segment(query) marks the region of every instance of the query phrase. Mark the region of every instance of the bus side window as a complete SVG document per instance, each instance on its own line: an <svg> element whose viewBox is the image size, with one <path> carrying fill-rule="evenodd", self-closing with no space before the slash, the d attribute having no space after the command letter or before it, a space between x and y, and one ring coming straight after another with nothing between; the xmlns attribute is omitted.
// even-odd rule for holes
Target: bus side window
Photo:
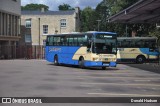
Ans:
<svg viewBox="0 0 160 106"><path fill-rule="evenodd" d="M61 37L60 43L62 46L66 46L67 44L67 40L65 36L63 37Z"/></svg>
<svg viewBox="0 0 160 106"><path fill-rule="evenodd" d="M78 44L79 46L83 46L83 41L82 37L78 37Z"/></svg>
<svg viewBox="0 0 160 106"><path fill-rule="evenodd" d="M74 37L74 46L75 46L79 45L77 44L78 40L78 38L76 37Z"/></svg>
<svg viewBox="0 0 160 106"><path fill-rule="evenodd" d="M51 35L49 38L48 36L48 42L47 42L49 46L52 46L53 44L54 39Z"/></svg>
<svg viewBox="0 0 160 106"><path fill-rule="evenodd" d="M121 42L118 42L117 46L120 47L121 47Z"/></svg>
<svg viewBox="0 0 160 106"><path fill-rule="evenodd" d="M131 48L135 48L135 42L134 41L130 41L130 46Z"/></svg>
<svg viewBox="0 0 160 106"><path fill-rule="evenodd" d="M60 37L54 37L54 45L56 46L60 46Z"/></svg>
<svg viewBox="0 0 160 106"><path fill-rule="evenodd" d="M128 48L127 47L129 46L129 42L125 40L124 39L121 43L122 47Z"/></svg>
<svg viewBox="0 0 160 106"><path fill-rule="evenodd" d="M84 37L83 40L83 45L87 46L87 38Z"/></svg>
<svg viewBox="0 0 160 106"><path fill-rule="evenodd" d="M141 41L136 41L135 44L136 49L137 48L141 47Z"/></svg>
<svg viewBox="0 0 160 106"><path fill-rule="evenodd" d="M51 38L47 37L46 42L46 46L49 46L49 39Z"/></svg>
<svg viewBox="0 0 160 106"><path fill-rule="evenodd" d="M73 46L73 37L69 37L68 40L68 44L69 46Z"/></svg>
<svg viewBox="0 0 160 106"><path fill-rule="evenodd" d="M149 45L150 44L146 41L145 40L144 46L146 49Z"/></svg>

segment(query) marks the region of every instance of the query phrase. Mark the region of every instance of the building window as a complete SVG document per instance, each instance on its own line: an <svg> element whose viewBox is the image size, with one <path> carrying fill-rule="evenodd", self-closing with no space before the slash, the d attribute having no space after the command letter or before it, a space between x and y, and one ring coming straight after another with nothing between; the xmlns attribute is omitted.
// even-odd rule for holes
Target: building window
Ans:
<svg viewBox="0 0 160 106"><path fill-rule="evenodd" d="M61 19L60 22L61 27L66 27L66 19Z"/></svg>
<svg viewBox="0 0 160 106"><path fill-rule="evenodd" d="M18 1L16 0L11 0L16 2Z"/></svg>
<svg viewBox="0 0 160 106"><path fill-rule="evenodd" d="M48 25L43 25L43 34L48 34Z"/></svg>
<svg viewBox="0 0 160 106"><path fill-rule="evenodd" d="M31 19L26 19L26 28L31 28Z"/></svg>
<svg viewBox="0 0 160 106"><path fill-rule="evenodd" d="M31 43L31 35L27 34L25 36L25 43Z"/></svg>

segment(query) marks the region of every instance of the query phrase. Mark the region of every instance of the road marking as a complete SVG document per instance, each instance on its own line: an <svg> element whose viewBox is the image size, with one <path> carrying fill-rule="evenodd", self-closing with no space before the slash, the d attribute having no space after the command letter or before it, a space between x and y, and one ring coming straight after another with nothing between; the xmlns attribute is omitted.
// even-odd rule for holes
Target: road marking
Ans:
<svg viewBox="0 0 160 106"><path fill-rule="evenodd" d="M117 83L80 83L82 84L95 85L120 85L125 86L123 85L130 86L153 86L151 87L155 86L153 87L159 87L160 85L154 84L131 84Z"/></svg>
<svg viewBox="0 0 160 106"><path fill-rule="evenodd" d="M113 93L88 93L86 94L93 95L98 95L111 96L131 96L144 97L160 97L160 95L152 95L146 94L148 95L142 94L121 94L115 93L117 94Z"/></svg>
<svg viewBox="0 0 160 106"><path fill-rule="evenodd" d="M129 76L120 77L114 76L109 76L103 77L89 76L78 76L76 77L83 78L112 78L116 79L114 78L119 79L129 79L127 78L132 79L140 79L138 80L145 79L143 80L148 79L155 79L153 80L158 79L160 79L160 77L154 78L156 77L152 78L154 77L150 78L146 77L148 78L136 77L131 76L133 77Z"/></svg>
<svg viewBox="0 0 160 106"><path fill-rule="evenodd" d="M152 80L145 80L141 79L143 80L133 80L137 82L142 82L147 81L145 82L150 82Z"/></svg>

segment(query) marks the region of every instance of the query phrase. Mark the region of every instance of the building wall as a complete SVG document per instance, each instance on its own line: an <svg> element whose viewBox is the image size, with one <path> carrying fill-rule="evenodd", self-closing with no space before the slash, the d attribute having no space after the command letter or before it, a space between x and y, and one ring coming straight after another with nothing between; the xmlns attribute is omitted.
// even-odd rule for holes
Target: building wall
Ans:
<svg viewBox="0 0 160 106"><path fill-rule="evenodd" d="M21 0L0 0L0 10L8 13L19 15L21 14L21 10L20 6L21 4Z"/></svg>
<svg viewBox="0 0 160 106"><path fill-rule="evenodd" d="M48 34L56 34L56 30L58 34L61 33L67 33L77 31L79 31L80 27L79 29L79 18L75 18L77 14L76 15L76 11L74 14L70 15L26 15L22 14L21 19L21 26L24 27L25 27L25 23L26 19L30 19L31 21L31 28L26 28L22 33L24 34L22 35L24 38L25 34L30 33L31 35L31 40L32 40L31 44L34 45L43 45L44 43L45 38L46 40L46 34L43 34L43 25L48 25ZM60 27L60 20L62 19L66 19L66 24L67 24L65 28ZM40 38L40 42L39 40ZM28 30L29 29L31 30Z"/></svg>
<svg viewBox="0 0 160 106"><path fill-rule="evenodd" d="M16 57L16 45L20 38L20 11L21 9L20 4L20 0L1 0L0 3L0 59L3 58L11 58Z"/></svg>

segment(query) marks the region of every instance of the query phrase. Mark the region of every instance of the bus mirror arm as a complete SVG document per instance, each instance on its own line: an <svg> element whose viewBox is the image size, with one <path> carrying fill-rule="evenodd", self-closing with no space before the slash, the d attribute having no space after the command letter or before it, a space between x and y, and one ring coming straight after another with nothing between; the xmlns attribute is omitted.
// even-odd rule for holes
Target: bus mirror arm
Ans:
<svg viewBox="0 0 160 106"><path fill-rule="evenodd" d="M49 42L47 40L46 45L49 45Z"/></svg>
<svg viewBox="0 0 160 106"><path fill-rule="evenodd" d="M89 48L87 48L87 52L91 52L91 49Z"/></svg>

